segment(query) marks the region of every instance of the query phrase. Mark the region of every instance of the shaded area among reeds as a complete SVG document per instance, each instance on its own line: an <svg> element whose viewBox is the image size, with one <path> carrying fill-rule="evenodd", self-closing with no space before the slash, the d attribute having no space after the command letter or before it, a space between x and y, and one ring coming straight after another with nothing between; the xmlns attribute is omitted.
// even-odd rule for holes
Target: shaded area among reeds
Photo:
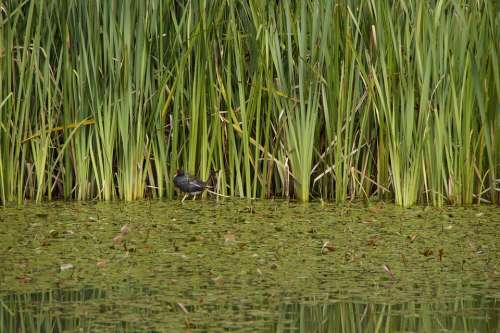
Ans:
<svg viewBox="0 0 500 333"><path fill-rule="evenodd" d="M435 1L235 1L61 1L55 0L23 1L8 0L0 3L0 201L59 198L132 200L147 197L174 196L171 177L179 167L206 179L210 176L220 193L244 197L294 197L304 200L319 198L341 202L355 198L384 197L407 207L417 202L439 205L446 203L498 202L498 177L500 69L499 64L500 17L494 1Z"/></svg>

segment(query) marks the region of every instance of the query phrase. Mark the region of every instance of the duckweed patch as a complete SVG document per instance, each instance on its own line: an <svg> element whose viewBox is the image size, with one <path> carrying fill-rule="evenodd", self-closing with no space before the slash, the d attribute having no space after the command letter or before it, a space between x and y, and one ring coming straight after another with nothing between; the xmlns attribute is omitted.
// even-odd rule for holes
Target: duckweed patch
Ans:
<svg viewBox="0 0 500 333"><path fill-rule="evenodd" d="M184 203L165 201L147 201L132 203L72 203L58 202L2 208L0 222L0 331L5 332L157 332L187 330L194 331L352 332L382 330L387 331L469 331L496 332L500 329L499 228L500 207L492 206L449 208L418 207L407 209L387 204L338 206L318 203L302 204L283 201L189 201Z"/></svg>

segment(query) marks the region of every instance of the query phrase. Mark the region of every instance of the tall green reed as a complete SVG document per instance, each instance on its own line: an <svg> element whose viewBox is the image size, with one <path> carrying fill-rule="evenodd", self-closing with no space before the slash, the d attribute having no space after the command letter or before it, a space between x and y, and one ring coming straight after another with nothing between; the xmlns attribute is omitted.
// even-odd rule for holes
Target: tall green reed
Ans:
<svg viewBox="0 0 500 333"><path fill-rule="evenodd" d="M58 198L131 200L174 195L171 177L179 167L212 181L220 193L250 198L294 197L304 201L314 198L342 202L359 198L392 198L404 207L419 202L436 205L498 202L498 102L500 90L498 55L498 9L496 4L482 0L469 4L456 0L444 0L431 3L406 0L396 3L349 0L268 3L264 1L184 2L151 0L143 2L71 2L61 5L55 0L31 2L6 1L0 8L0 197L1 202Z"/></svg>

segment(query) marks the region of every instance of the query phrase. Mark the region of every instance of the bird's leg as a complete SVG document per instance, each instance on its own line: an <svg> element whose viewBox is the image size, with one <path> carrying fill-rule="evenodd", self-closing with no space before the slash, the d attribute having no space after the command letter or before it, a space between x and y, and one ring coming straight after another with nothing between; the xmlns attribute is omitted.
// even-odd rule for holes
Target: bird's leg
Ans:
<svg viewBox="0 0 500 333"><path fill-rule="evenodd" d="M181 202L182 204L184 201L188 196L188 194L185 194Z"/></svg>
<svg viewBox="0 0 500 333"><path fill-rule="evenodd" d="M192 198L193 201L196 200L197 195L195 193L193 196L193 200Z"/></svg>

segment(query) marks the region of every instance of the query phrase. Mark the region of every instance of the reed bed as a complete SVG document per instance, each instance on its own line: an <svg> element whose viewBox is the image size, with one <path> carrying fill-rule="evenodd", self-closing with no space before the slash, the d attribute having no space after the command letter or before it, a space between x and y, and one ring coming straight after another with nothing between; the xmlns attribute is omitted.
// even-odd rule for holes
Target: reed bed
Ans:
<svg viewBox="0 0 500 333"><path fill-rule="evenodd" d="M0 3L0 198L2 202L55 199L102 200L174 197L171 178L178 167L212 181L221 194L250 198L294 197L303 201L318 199L342 202L357 199L388 199L405 206L421 203L436 205L498 202L500 69L499 64L500 17L497 3L486 0L387 1L329 0L280 1L276 2L232 0L222 1L61 1L55 0L23 1L9 0Z"/></svg>

